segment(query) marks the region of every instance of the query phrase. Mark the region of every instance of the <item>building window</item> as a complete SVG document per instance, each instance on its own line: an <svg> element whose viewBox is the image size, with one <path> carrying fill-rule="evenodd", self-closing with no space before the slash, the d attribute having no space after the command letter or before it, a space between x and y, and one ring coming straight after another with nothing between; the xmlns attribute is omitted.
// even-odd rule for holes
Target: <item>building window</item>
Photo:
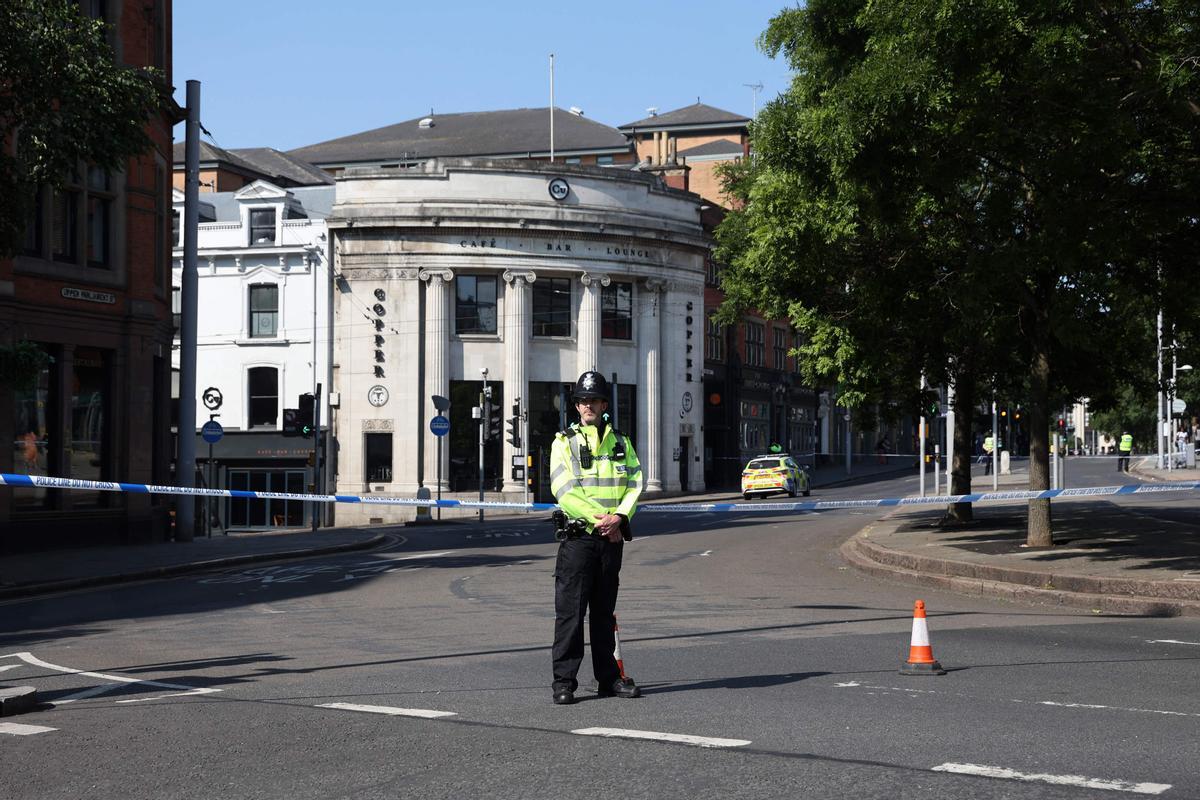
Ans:
<svg viewBox="0 0 1200 800"><path fill-rule="evenodd" d="M746 322L746 366L761 367L765 365L764 325L760 323Z"/></svg>
<svg viewBox="0 0 1200 800"><path fill-rule="evenodd" d="M278 369L274 367L256 367L248 370L248 427L276 427L278 416Z"/></svg>
<svg viewBox="0 0 1200 800"><path fill-rule="evenodd" d="M72 361L70 468L70 477L96 481L108 479L108 449L106 445L107 430L105 423L110 371L107 351L91 348L78 347L74 351ZM74 505L98 505L107 503L107 495L97 491L73 491L70 496Z"/></svg>
<svg viewBox="0 0 1200 800"><path fill-rule="evenodd" d="M602 288L602 301L601 321L602 338L611 339L628 340L632 339L632 306L633 284L623 282L614 282Z"/></svg>
<svg viewBox="0 0 1200 800"><path fill-rule="evenodd" d="M455 278L456 290L455 313L455 331L460 334L497 334L497 277L493 276L459 275Z"/></svg>
<svg viewBox="0 0 1200 800"><path fill-rule="evenodd" d="M566 337L571 334L571 280L567 278L540 278L532 284L532 335L539 337Z"/></svg>
<svg viewBox="0 0 1200 800"><path fill-rule="evenodd" d="M600 155L596 157L596 164L599 166L603 166L612 165L614 162L614 157L611 155Z"/></svg>
<svg viewBox="0 0 1200 800"><path fill-rule="evenodd" d="M801 336L798 332L793 334L793 348L795 352L793 359L793 372L796 374L800 374L801 370L800 353L801 341Z"/></svg>
<svg viewBox="0 0 1200 800"><path fill-rule="evenodd" d="M113 187L113 180L107 171L97 167L90 167L83 171L75 170L60 189L41 188L35 201L33 214L27 227L24 248L26 254L38 258L100 269L111 268L115 222L113 212L116 193Z"/></svg>
<svg viewBox="0 0 1200 800"><path fill-rule="evenodd" d="M706 315L705 359L716 361L724 361L724 327L714 320L712 315L716 313L716 309L708 309Z"/></svg>
<svg viewBox="0 0 1200 800"><path fill-rule="evenodd" d="M176 286L172 287L171 300L171 306L174 333L173 335L176 339L179 335L181 315L181 287Z"/></svg>
<svg viewBox="0 0 1200 800"><path fill-rule="evenodd" d="M569 165L579 165L582 163L580 157L568 157L563 159L563 163Z"/></svg>
<svg viewBox="0 0 1200 800"><path fill-rule="evenodd" d="M61 475L59 453L61 447L59 435L59 416L56 412L61 395L58 389L57 373L52 361L47 361L29 389L14 389L13 396L15 415L14 424L15 442L14 473L38 476ZM11 490L13 506L18 510L46 507L51 490L39 487L15 487ZM45 345L38 345L52 358L58 354L57 350Z"/></svg>
<svg viewBox="0 0 1200 800"><path fill-rule="evenodd" d="M392 443L393 437L391 433L365 433L364 437L365 471L367 482L378 483L392 482Z"/></svg>
<svg viewBox="0 0 1200 800"><path fill-rule="evenodd" d="M229 529L244 528L292 527L305 524L305 505L304 501L275 498L230 498L228 502L226 524ZM303 494L306 475L303 470L229 470L229 488L235 490Z"/></svg>
<svg viewBox="0 0 1200 800"><path fill-rule="evenodd" d="M276 209L253 209L249 210L250 234L250 246L273 246L276 242Z"/></svg>
<svg viewBox="0 0 1200 800"><path fill-rule="evenodd" d="M774 336L773 357L775 370L784 371L786 368L786 331L781 328L773 328Z"/></svg>
<svg viewBox="0 0 1200 800"><path fill-rule="evenodd" d="M262 284L249 286L249 302L250 310L249 329L251 338L273 338L277 336L278 312L278 286L273 284Z"/></svg>
<svg viewBox="0 0 1200 800"><path fill-rule="evenodd" d="M181 234L182 230L181 221L181 215L180 211L176 210L173 212L172 223L172 239L174 247L182 247Z"/></svg>
<svg viewBox="0 0 1200 800"><path fill-rule="evenodd" d="M708 254L705 259L706 267L706 284L715 287L719 287L720 276L721 272L716 261Z"/></svg>

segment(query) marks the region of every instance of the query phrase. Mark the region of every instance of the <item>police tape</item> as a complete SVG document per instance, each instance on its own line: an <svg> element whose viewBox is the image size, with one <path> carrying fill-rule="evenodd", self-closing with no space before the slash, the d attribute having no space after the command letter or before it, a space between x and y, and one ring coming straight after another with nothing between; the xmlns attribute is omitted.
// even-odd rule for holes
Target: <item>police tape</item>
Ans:
<svg viewBox="0 0 1200 800"><path fill-rule="evenodd" d="M1191 481L1061 489L1002 491L956 495L936 495L878 499L737 503L644 503L639 505L639 512L682 513L713 512L792 512L906 506L944 505L954 503L997 502L1193 491L1200 490L1200 481ZM444 508L501 509L525 511L548 511L558 507L552 503L525 503L447 499L442 500L359 495L334 495L181 487L0 473L0 484L18 488L48 488L208 497L297 500L306 502L363 504Z"/></svg>

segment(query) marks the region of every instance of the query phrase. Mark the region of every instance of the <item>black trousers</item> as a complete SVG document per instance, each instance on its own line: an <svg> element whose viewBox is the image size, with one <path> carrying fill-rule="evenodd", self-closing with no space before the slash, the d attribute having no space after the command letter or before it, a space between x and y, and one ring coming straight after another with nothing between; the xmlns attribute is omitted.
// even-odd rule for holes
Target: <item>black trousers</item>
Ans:
<svg viewBox="0 0 1200 800"><path fill-rule="evenodd" d="M609 686L621 676L615 658L614 613L618 591L623 549L623 542L612 543L595 535L565 540L559 545L555 571L555 609L556 615L552 653L553 669L553 688L574 691L578 688L577 674L584 656L584 617L588 615L593 673L600 686Z"/></svg>

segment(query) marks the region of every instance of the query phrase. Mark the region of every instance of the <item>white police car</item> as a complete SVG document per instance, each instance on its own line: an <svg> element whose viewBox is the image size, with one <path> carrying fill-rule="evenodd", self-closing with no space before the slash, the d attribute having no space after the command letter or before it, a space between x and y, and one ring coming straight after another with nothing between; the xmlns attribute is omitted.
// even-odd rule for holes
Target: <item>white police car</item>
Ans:
<svg viewBox="0 0 1200 800"><path fill-rule="evenodd" d="M810 495L809 477L805 468L800 466L789 455L764 455L753 458L743 470L741 480L741 492L744 498L748 500L755 495L765 496L785 492L792 497L802 494L806 497Z"/></svg>

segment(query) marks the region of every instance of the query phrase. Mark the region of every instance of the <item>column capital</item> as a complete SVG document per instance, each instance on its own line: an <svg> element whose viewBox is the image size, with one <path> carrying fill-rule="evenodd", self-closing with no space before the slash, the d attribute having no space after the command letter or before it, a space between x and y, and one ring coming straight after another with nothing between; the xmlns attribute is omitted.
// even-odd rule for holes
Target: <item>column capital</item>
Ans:
<svg viewBox="0 0 1200 800"><path fill-rule="evenodd" d="M445 268L436 268L432 269L422 269L418 274L419 279L423 281L429 281L433 278L439 278L446 282L450 282L454 277L454 273L451 269Z"/></svg>
<svg viewBox="0 0 1200 800"><path fill-rule="evenodd" d="M670 286L669 281L659 278L647 278L644 282L645 289L652 292L659 292L666 291Z"/></svg>
<svg viewBox="0 0 1200 800"><path fill-rule="evenodd" d="M607 274L583 272L579 274L579 279L584 286L590 286L594 282L599 283L600 286L605 287L611 284L611 279Z"/></svg>
<svg viewBox="0 0 1200 800"><path fill-rule="evenodd" d="M536 279L536 273L532 271L517 271L505 270L502 275L503 280L507 283L513 284L518 280L523 280L528 284L532 284Z"/></svg>

